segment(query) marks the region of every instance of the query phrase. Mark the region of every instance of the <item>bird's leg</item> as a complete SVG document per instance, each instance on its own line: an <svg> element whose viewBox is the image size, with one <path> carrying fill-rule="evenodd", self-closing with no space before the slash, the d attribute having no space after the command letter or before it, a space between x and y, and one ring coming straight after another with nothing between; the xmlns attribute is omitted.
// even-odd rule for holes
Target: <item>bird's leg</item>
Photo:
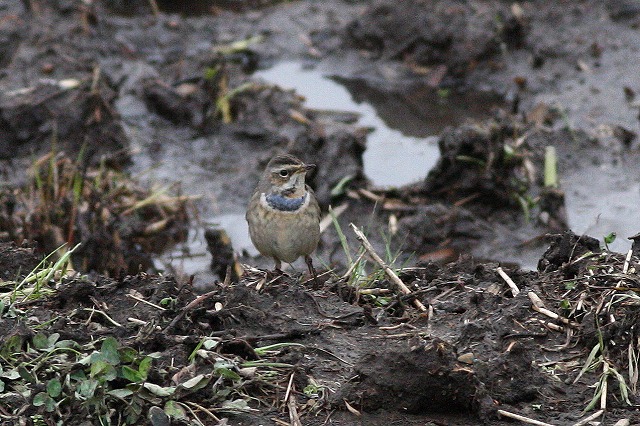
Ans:
<svg viewBox="0 0 640 426"><path fill-rule="evenodd" d="M277 273L281 275L283 274L283 271L281 269L281 262L278 258L274 258L275 262L275 268L274 268Z"/></svg>
<svg viewBox="0 0 640 426"><path fill-rule="evenodd" d="M319 284L317 274L312 262L312 259L310 255L306 255L304 259L305 259L305 263L307 264L309 271L313 277L314 281L314 288L317 289L319 288Z"/></svg>

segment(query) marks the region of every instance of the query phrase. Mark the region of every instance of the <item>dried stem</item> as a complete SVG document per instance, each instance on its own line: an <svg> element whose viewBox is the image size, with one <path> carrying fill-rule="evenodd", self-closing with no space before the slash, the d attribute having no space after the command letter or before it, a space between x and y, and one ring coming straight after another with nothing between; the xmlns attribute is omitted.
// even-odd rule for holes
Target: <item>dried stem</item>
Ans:
<svg viewBox="0 0 640 426"><path fill-rule="evenodd" d="M501 415L507 417L524 422L530 424L540 426L555 426L548 423L543 422L513 413L498 409L497 412Z"/></svg>
<svg viewBox="0 0 640 426"><path fill-rule="evenodd" d="M604 410L600 410L583 419L574 424L573 426L583 426L589 423L599 417L604 413Z"/></svg>
<svg viewBox="0 0 640 426"><path fill-rule="evenodd" d="M517 296L520 292L520 290L512 279L506 274L502 268L503 267L497 267L496 271L506 283L507 283L511 290L513 297Z"/></svg>
<svg viewBox="0 0 640 426"><path fill-rule="evenodd" d="M356 235L357 238L362 244L365 249L373 259L385 272L391 282L397 286L402 293L407 295L412 294L411 290L407 287L397 275L382 259L375 251L365 235L352 223L350 225ZM414 299L413 303L416 308L423 312L427 312L427 308L418 299Z"/></svg>

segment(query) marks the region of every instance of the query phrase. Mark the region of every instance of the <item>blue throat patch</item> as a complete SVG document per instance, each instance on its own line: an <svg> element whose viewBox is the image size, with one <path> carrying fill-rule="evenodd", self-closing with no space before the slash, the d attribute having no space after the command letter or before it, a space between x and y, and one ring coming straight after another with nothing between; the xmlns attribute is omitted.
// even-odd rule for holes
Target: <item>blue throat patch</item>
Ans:
<svg viewBox="0 0 640 426"><path fill-rule="evenodd" d="M306 198L306 194L299 198L290 198L283 196L279 194L268 194L265 198L269 206L277 210L284 211L293 211L297 210L301 207L304 202Z"/></svg>

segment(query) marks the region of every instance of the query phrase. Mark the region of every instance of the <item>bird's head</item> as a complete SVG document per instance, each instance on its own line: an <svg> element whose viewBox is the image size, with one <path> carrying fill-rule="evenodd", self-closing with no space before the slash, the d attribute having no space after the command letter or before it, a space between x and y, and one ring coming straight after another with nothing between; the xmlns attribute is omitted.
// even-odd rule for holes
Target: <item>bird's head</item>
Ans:
<svg viewBox="0 0 640 426"><path fill-rule="evenodd" d="M277 194L290 198L297 198L302 197L305 193L305 181L306 173L316 167L312 164L306 164L294 156L287 154L276 156L270 160L261 179L260 184L261 190L265 192Z"/></svg>

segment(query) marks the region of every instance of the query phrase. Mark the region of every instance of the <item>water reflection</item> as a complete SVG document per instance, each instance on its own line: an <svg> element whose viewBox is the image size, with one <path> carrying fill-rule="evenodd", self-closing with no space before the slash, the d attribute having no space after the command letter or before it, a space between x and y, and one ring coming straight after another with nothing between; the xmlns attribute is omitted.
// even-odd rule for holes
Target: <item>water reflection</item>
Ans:
<svg viewBox="0 0 640 426"><path fill-rule="evenodd" d="M367 137L367 148L363 156L365 174L374 185L390 187L406 185L424 178L439 158L437 136L446 126L458 125L468 118L488 118L493 105L499 104L500 98L493 94L475 93L458 94L439 91L425 87L412 87L404 93L381 90L359 79L332 78L315 69L305 69L301 64L293 62L282 62L266 70L258 71L255 76L287 89L294 89L306 98L305 106L312 109L350 111L359 114L358 125L374 129Z"/></svg>

